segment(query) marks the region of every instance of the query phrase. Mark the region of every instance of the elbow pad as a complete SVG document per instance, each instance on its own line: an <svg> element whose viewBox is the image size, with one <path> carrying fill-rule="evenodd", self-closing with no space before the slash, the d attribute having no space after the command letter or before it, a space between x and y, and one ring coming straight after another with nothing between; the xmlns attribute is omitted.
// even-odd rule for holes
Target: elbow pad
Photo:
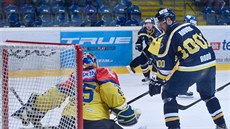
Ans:
<svg viewBox="0 0 230 129"><path fill-rule="evenodd" d="M140 114L139 112L139 116L135 113L135 109L134 111L130 105L128 105L122 109L117 108L111 109L113 112L117 117L118 123L123 126L130 126L136 124L140 115Z"/></svg>

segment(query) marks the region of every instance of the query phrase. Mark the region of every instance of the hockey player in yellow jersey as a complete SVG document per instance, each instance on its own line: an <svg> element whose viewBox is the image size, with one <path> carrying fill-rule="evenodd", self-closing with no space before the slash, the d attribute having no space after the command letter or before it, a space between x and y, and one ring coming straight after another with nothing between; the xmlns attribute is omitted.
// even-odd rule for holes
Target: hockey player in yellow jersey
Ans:
<svg viewBox="0 0 230 129"><path fill-rule="evenodd" d="M117 74L114 72L106 68L97 68L96 58L91 54L89 54L84 56L83 63L84 71L83 69L84 95L84 113L83 111L84 117L84 129L91 129L95 128L102 129L123 129L113 121L109 120L110 113L109 110L110 110L117 116L119 125L128 126L132 125L136 123L140 115L140 112L136 110L133 110L130 105L127 105L126 100L122 91L121 90Z"/></svg>
<svg viewBox="0 0 230 129"><path fill-rule="evenodd" d="M136 109L132 109L132 107L126 103L126 99L120 87L117 74L114 72L106 68L98 68L95 56L89 53L84 53L83 58L83 123L84 129L124 129L119 125L126 126L130 126L136 124L140 115L140 111ZM73 87L76 79L73 72L68 79L64 82L56 85L55 87L40 95L32 94L27 103L21 108L11 115L16 118L22 120L22 124L26 126L31 123L37 128L42 127L41 121L42 119L48 111L60 106L69 97L69 103L65 107L62 112L61 119L57 128L58 129L75 129L75 122L76 108L74 98L75 93ZM110 120L110 111L117 117L118 124L112 120Z"/></svg>

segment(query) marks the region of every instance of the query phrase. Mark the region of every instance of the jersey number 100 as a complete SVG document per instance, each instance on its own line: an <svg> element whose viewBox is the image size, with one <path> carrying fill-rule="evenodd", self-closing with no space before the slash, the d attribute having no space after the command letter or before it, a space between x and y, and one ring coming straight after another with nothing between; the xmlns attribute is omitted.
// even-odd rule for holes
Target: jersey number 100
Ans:
<svg viewBox="0 0 230 129"><path fill-rule="evenodd" d="M184 59L185 59L190 56L189 55L189 54L193 54L199 51L201 49L199 48L206 49L208 48L208 43L204 40L202 36L196 33L196 34L193 35L192 38L189 38L184 41L183 44L184 49L181 48L181 46L178 46L178 51L179 51L183 54L182 57Z"/></svg>

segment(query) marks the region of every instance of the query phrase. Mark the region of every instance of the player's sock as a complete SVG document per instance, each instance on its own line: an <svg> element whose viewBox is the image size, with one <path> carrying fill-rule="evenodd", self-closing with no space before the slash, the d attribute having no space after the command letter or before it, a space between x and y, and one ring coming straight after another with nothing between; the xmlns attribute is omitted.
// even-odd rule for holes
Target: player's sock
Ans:
<svg viewBox="0 0 230 129"><path fill-rule="evenodd" d="M213 120L216 125L223 125L225 124L224 115L221 109L219 101L216 97L213 97L207 100L205 100L206 104L206 106Z"/></svg>
<svg viewBox="0 0 230 129"><path fill-rule="evenodd" d="M166 125L168 128L169 129L180 129L180 120L178 112L177 103L176 99L174 98L165 98L164 101L164 113Z"/></svg>

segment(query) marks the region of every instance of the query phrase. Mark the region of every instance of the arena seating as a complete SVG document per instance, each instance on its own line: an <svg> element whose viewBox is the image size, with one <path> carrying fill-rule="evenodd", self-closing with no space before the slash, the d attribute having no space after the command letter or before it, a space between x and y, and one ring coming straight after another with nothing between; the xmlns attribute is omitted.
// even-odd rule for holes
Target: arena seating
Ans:
<svg viewBox="0 0 230 129"><path fill-rule="evenodd" d="M133 25L138 26L142 20L141 16L141 12L138 6L132 4L130 0L114 0L110 2L103 0L79 0L75 2L64 0L40 0L42 1L35 0L31 1L23 0L19 2L15 0L15 1L5 3L1 3L0 8L0 27L56 27L58 26L62 27L77 26L129 26Z"/></svg>

